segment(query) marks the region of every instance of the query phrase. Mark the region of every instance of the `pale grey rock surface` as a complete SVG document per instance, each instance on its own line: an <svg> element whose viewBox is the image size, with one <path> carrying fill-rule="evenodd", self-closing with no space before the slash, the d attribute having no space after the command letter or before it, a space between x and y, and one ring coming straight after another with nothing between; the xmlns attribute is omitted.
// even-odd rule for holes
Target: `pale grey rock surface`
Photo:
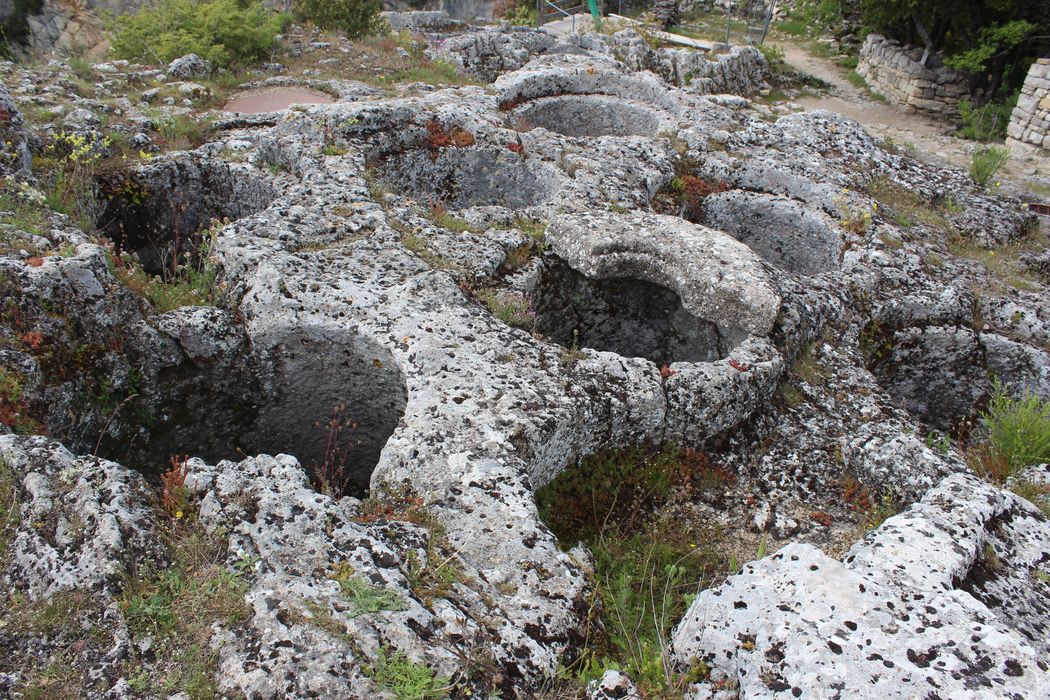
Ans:
<svg viewBox="0 0 1050 700"><path fill-rule="evenodd" d="M810 545L794 544L748 566L721 587L701 593L673 635L673 653L680 664L703 659L736 685L744 697L797 697L802 692L845 698L875 692L884 697L1038 697L1050 686L1050 673L1045 660L1049 643L1046 584L1034 574L1045 567L1050 538L1050 523L1030 503L966 474L947 478L908 511L892 518L852 548L840 563ZM688 697L716 697L711 685L700 684Z"/></svg>
<svg viewBox="0 0 1050 700"><path fill-rule="evenodd" d="M166 69L167 75L172 78L184 79L201 78L207 77L211 73L212 67L210 62L193 53L190 53L175 59L169 63Z"/></svg>
<svg viewBox="0 0 1050 700"><path fill-rule="evenodd" d="M42 437L0 436L0 457L14 476L17 505L15 532L0 578L15 590L26 592L32 599L44 599L62 591L89 590L102 595L112 595L119 590L123 578L136 566L148 560L159 560L161 549L148 489L141 475L112 462L92 457L75 456L58 443Z"/></svg>
<svg viewBox="0 0 1050 700"><path fill-rule="evenodd" d="M797 543L784 550L801 558L764 559L723 589L756 585L754 606L736 609L712 591L697 600L724 620L713 677L737 674L748 692L767 693L762 663L816 693L840 625L828 599L869 611L867 637L896 668L879 672L879 682L904 693L900 631L946 650L934 660L964 666L947 644L968 645L959 615L979 613L1017 655L1024 677L1005 677L1007 665L968 666L975 688L1000 681L1037 692L1044 680L1030 636L1046 635L1044 600L1017 588L1047 550L1041 517L1011 496L971 481L959 451L928 446L929 423L948 425L984 398L988 368L1003 373L1011 384L1044 391L1049 330L1044 288L977 297L969 290L993 286L987 271L944 251L943 232L922 224L907 232L872 207L869 185L885 177L933 209L951 198L944 220L982 246L1014 240L1031 228L1033 216L972 188L964 172L937 169L883 147L848 120L824 111L762 123L694 93L757 84L763 63L748 49L698 72L683 53L651 51L634 32L558 40L526 29L477 31L446 39L443 53L499 78L493 85L387 92L352 81L331 81L336 104L216 120L214 140L194 152L161 155L136 168L126 197L111 198L102 219L121 249L108 254L56 215L38 242L41 264L18 251L0 256L0 286L22 319L31 319L59 351L87 347L90 371L59 373L4 320L0 361L24 378L27 397L74 452L103 454L154 477L174 454L192 454L191 479L203 522L228 530L231 568L243 563L253 616L244 631L215 633L223 692L249 690L257 697L369 697L380 692L363 670L383 647L395 647L477 692L529 695L580 649L592 586L585 558L564 550L538 518L533 491L594 451L664 440L709 451L734 483L693 508L730 530L799 542L853 541L858 516L842 496L846 479L898 505L931 498L872 534L845 565ZM186 308L158 315L113 275L133 253L151 271L198 249L197 230L223 217L210 252L220 274L221 308ZM317 493L309 478L327 457L325 429L337 409L355 428L348 498ZM357 615L340 595L331 567L340 563L400 600L404 609ZM652 210L686 173L713 187L704 226ZM776 662L730 638L735 625L760 625L779 620L799 652ZM22 472L46 480L56 464L88 462L118 480L134 480L127 469L53 451L34 462L32 442L5 446ZM396 495L407 485L435 522L428 526L362 512L361 495ZM408 574L435 550L463 573L441 596L415 590ZM486 293L523 302L524 330L507 324L482 303ZM993 546L1004 570L957 587L951 577L973 571L985 543ZM26 563L10 574L45 590L65 580L64 567L37 571ZM10 69L12 99L38 99L32 75ZM841 219L872 211L872 226L847 233ZM121 553L101 547L100 571L119 569ZM922 394L927 375L950 400L938 404ZM943 552L917 543L950 537L963 544ZM491 660L492 678L472 681L476 659ZM258 85L318 86L282 76ZM876 663L851 647L858 665ZM116 671L113 694L128 686ZM869 580L869 596L852 584Z"/></svg>

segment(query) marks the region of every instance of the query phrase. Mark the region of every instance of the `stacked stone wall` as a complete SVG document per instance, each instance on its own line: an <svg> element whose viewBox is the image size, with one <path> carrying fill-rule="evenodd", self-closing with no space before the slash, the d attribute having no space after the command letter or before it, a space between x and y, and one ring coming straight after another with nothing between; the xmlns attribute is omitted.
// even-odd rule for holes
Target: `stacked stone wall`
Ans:
<svg viewBox="0 0 1050 700"><path fill-rule="evenodd" d="M965 75L944 65L938 56L932 54L925 65L921 64L922 49L902 46L896 41L871 33L861 47L857 71L874 91L882 95L892 103L906 106L918 111L954 118L959 115L958 102L962 99L970 99L969 81ZM973 97L978 103L982 97L979 90Z"/></svg>
<svg viewBox="0 0 1050 700"><path fill-rule="evenodd" d="M1007 145L1013 147L1035 147L1045 150L1050 150L1050 58L1041 58L1031 66L1015 108L1012 113L1007 132Z"/></svg>

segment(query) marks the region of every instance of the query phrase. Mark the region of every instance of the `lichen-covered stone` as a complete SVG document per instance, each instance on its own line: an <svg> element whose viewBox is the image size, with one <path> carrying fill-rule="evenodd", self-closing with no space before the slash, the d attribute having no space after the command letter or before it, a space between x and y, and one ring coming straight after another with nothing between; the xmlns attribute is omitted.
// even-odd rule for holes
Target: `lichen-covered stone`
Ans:
<svg viewBox="0 0 1050 700"><path fill-rule="evenodd" d="M736 683L746 697L793 697L819 689L844 696L877 692L885 697L970 696L992 693L1026 698L1044 693L1050 682L1045 656L1050 642L1046 585L1034 575L1044 568L1050 540L1049 521L1027 502L964 474L947 478L909 510L889 520L852 548L840 563L809 545L791 545L750 565L719 588L702 592L673 635L673 655L682 664L702 659ZM712 687L700 684L688 696L712 698Z"/></svg>
<svg viewBox="0 0 1050 700"><path fill-rule="evenodd" d="M148 489L140 475L115 463L88 456L75 456L59 444L42 437L28 437L0 436L0 459L5 462L14 479L17 523L5 568L0 574L5 582L35 598L47 598L59 592L77 589L112 595L119 590L123 578L138 566L151 560L159 562L161 549Z"/></svg>

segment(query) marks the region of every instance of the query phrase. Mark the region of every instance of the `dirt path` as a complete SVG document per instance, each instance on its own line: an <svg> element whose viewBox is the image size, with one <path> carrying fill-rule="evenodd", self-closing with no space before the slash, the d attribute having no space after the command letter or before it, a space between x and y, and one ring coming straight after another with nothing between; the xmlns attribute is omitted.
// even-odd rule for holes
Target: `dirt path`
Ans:
<svg viewBox="0 0 1050 700"><path fill-rule="evenodd" d="M823 80L833 86L827 95L802 97L794 101L807 111L825 109L837 112L856 120L870 132L884 139L890 139L900 145L913 147L917 154L926 159L968 168L976 143L951 136L953 125L892 105L872 99L866 91L851 84L846 78L846 71L829 60L811 54L800 44L787 41L773 41L775 45L783 49L786 62L798 70ZM1020 185L1043 179L1043 186L1050 185L1050 158L1012 156L1002 176Z"/></svg>

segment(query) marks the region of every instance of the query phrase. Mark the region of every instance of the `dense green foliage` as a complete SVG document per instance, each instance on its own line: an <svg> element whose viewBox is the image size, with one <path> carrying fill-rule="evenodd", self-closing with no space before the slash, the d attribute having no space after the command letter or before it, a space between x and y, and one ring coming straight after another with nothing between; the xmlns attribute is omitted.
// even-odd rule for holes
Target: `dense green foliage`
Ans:
<svg viewBox="0 0 1050 700"><path fill-rule="evenodd" d="M319 28L344 32L350 38L358 38L378 33L381 28L379 13L381 9L381 0L295 0L293 10L297 18L314 24Z"/></svg>
<svg viewBox="0 0 1050 700"><path fill-rule="evenodd" d="M963 138L982 142L1001 141L1005 138L1012 111L1016 105L1020 93L1016 92L1010 97L1002 101L990 102L984 105L976 107L972 106L968 100L962 100L959 104L960 117L962 125L956 133Z"/></svg>
<svg viewBox="0 0 1050 700"><path fill-rule="evenodd" d="M908 43L928 46L945 54L949 66L974 74L976 83L994 97L1004 89L1011 92L1020 85L1032 60L1050 49L1050 4L1031 2L1027 0L860 0L861 18L866 25Z"/></svg>
<svg viewBox="0 0 1050 700"><path fill-rule="evenodd" d="M205 2L190 0L161 0L155 7L117 18L114 22L113 50L119 57L149 62L166 63L187 53L195 53L218 66L244 65L265 58L273 47L275 35L282 31L288 20L287 16L271 12L260 1L244 0L212 0Z"/></svg>
<svg viewBox="0 0 1050 700"><path fill-rule="evenodd" d="M380 647L377 651L375 662L364 667L364 671L380 686L391 692L397 700L435 700L447 697L450 678L436 676L433 670L424 665L413 662L399 649L392 654L388 648Z"/></svg>
<svg viewBox="0 0 1050 700"><path fill-rule="evenodd" d="M1027 0L799 0L779 28L789 33L838 32L844 18L861 37L869 31L881 33L911 45L922 46L944 54L948 65L973 75L975 88L982 87L991 98L1014 92L1023 81L1029 65L1036 58L1050 53L1050 3Z"/></svg>
<svg viewBox="0 0 1050 700"><path fill-rule="evenodd" d="M1029 394L1018 400L1007 394L1002 386L997 386L994 396L990 402L987 410L981 417L981 421L989 436L989 443L1008 465L1008 473L1012 473L1026 466L1050 461L1050 402Z"/></svg>

